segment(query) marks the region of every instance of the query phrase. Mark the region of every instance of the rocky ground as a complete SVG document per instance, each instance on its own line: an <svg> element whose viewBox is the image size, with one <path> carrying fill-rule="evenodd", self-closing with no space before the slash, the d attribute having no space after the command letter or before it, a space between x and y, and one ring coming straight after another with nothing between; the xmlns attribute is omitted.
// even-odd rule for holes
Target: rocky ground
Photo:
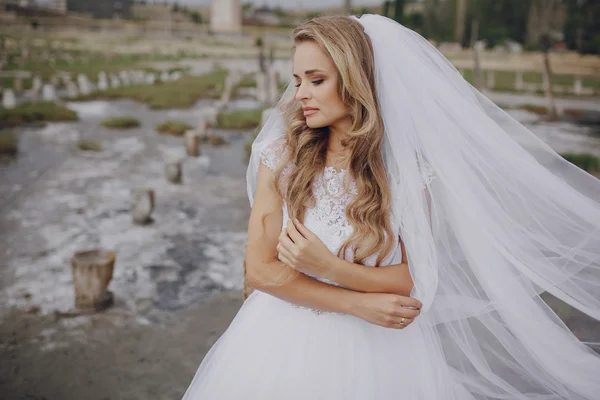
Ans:
<svg viewBox="0 0 600 400"><path fill-rule="evenodd" d="M202 157L185 160L183 185L168 185L163 176L163 159L182 155L182 139L158 134L154 125L170 118L197 124L207 103L203 102L186 111L153 111L131 101L71 103L80 114L81 122L19 129L21 153L16 161L1 166L0 205L0 399L95 400L180 399L205 353L227 327L242 303L242 265L246 226L249 212L245 178L246 169L244 148L252 132L216 132L231 143L223 147L204 147ZM62 315L74 307L69 260L74 250L91 247L104 247L118 252L111 288L117 301L112 309L94 315L71 317ZM520 115L532 130L562 150L585 148L599 154L600 139L586 128L536 123L534 115ZM131 188L152 186L158 195L153 224L143 227L132 225L129 213ZM568 324L582 340L600 342L600 328L578 313L563 310ZM143 123L138 129L113 131L98 127L100 119L120 115L134 116ZM105 149L97 154L82 153L74 147L79 138L99 140Z"/></svg>

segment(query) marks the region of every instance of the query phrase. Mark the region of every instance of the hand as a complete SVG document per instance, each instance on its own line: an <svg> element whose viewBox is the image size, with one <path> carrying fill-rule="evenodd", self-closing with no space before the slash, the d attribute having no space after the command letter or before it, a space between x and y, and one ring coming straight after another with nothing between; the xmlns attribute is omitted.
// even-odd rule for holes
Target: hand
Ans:
<svg viewBox="0 0 600 400"><path fill-rule="evenodd" d="M370 323L382 326L387 328L402 329L411 324L420 313L422 305L419 300L413 298L395 294L379 293L360 293L358 299L357 304L352 309L352 314Z"/></svg>
<svg viewBox="0 0 600 400"><path fill-rule="evenodd" d="M289 220L286 229L283 230L279 237L279 242L277 246L278 256L279 260L285 264L303 273L324 278L327 278L329 267L336 257L316 235L296 219Z"/></svg>

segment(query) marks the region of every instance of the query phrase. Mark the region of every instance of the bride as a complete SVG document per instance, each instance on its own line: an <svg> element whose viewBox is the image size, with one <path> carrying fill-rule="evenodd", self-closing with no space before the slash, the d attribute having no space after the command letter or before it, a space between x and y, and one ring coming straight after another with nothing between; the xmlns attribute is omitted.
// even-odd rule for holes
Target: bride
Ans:
<svg viewBox="0 0 600 400"><path fill-rule="evenodd" d="M298 26L293 32L293 79L254 143L248 171L248 191L252 206L246 251L247 279L254 289L226 331L206 355L184 396L185 400L262 399L343 400L598 399L600 395L600 357L577 339L539 296L545 291L596 319L600 319L600 181L562 159L534 135L469 85L446 59L421 36L387 18L375 15L356 17L319 17Z"/></svg>

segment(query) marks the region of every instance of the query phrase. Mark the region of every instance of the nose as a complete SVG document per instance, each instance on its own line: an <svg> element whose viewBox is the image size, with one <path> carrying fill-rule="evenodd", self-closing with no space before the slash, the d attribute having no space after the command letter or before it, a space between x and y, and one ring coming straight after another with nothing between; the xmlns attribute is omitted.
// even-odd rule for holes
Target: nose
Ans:
<svg viewBox="0 0 600 400"><path fill-rule="evenodd" d="M295 99L300 102L305 99L309 99L310 94L309 92L308 85L306 85L303 81L297 89L295 96Z"/></svg>

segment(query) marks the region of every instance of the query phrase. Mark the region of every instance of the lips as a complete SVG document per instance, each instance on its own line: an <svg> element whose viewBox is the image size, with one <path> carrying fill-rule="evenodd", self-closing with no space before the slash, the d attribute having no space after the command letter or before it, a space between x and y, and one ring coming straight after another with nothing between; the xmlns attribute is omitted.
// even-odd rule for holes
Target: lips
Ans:
<svg viewBox="0 0 600 400"><path fill-rule="evenodd" d="M305 107L307 108L303 108L304 114L305 117L314 114L319 111L318 109L309 107Z"/></svg>

